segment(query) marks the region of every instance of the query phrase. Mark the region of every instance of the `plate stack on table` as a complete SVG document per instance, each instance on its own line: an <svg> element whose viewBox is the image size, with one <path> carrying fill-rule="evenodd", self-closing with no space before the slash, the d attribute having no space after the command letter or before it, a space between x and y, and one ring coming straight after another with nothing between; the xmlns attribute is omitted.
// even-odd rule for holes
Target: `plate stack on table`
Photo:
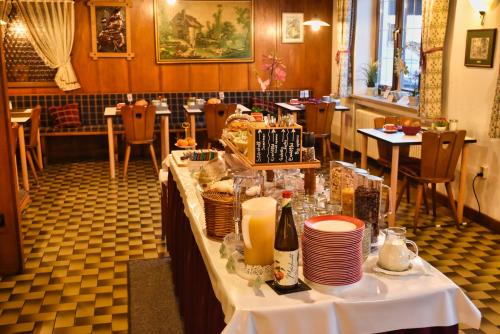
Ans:
<svg viewBox="0 0 500 334"><path fill-rule="evenodd" d="M364 227L364 223L360 220L352 217L344 216L318 216L310 219L305 222L302 244L303 250L303 269L305 278L311 281L319 284L336 286L353 284L359 281L362 277L362 242Z"/></svg>

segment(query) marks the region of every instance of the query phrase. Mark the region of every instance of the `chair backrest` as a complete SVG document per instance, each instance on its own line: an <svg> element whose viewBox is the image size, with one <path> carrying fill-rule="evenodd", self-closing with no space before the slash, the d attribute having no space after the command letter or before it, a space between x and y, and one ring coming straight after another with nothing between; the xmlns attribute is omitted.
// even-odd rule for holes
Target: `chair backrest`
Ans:
<svg viewBox="0 0 500 334"><path fill-rule="evenodd" d="M18 138L18 129L19 127L17 123L13 123L11 126L11 133L12 143L11 141L13 152L15 152L16 151Z"/></svg>
<svg viewBox="0 0 500 334"><path fill-rule="evenodd" d="M335 103L308 103L304 106L306 107L305 113L306 125L307 131L313 132L318 135L330 134L331 130L331 124L333 120L335 108Z"/></svg>
<svg viewBox="0 0 500 334"><path fill-rule="evenodd" d="M457 163L464 143L466 132L464 129L459 131L437 132L424 132L422 136L421 170L419 175L423 178L440 182L447 182L453 179Z"/></svg>
<svg viewBox="0 0 500 334"><path fill-rule="evenodd" d="M204 109L205 120L207 128L207 135L209 140L213 140L221 138L223 129L227 118L236 111L236 104L205 104Z"/></svg>
<svg viewBox="0 0 500 334"><path fill-rule="evenodd" d="M377 139L377 145L379 154L379 158L384 160L391 161L392 159L392 146L381 141ZM383 128L384 124L398 124L398 118L393 116L386 117L379 117L374 119L374 128L378 129ZM409 146L400 146L400 157L403 156L409 157Z"/></svg>
<svg viewBox="0 0 500 334"><path fill-rule="evenodd" d="M30 132L29 145L30 147L34 147L37 145L38 133L40 127L41 111L41 107L42 106L38 105L36 107L32 108L30 119Z"/></svg>
<svg viewBox="0 0 500 334"><path fill-rule="evenodd" d="M154 133L156 107L153 104L148 106L128 106L122 107L121 111L126 140L130 144L152 141Z"/></svg>

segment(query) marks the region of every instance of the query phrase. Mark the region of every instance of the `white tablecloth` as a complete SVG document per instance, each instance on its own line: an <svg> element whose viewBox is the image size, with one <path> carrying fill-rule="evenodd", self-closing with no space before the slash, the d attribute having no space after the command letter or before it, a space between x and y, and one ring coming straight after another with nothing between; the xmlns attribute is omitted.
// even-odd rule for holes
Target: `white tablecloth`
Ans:
<svg viewBox="0 0 500 334"><path fill-rule="evenodd" d="M457 323L462 323L469 327L479 328L481 317L480 312L459 287L437 270L425 262L431 275L396 277L373 272L371 268L374 259L370 258L366 261L362 280L352 286L331 288L327 290L315 288L309 291L279 296L265 284L258 291L248 286L247 282L238 276L230 273L225 269L226 261L219 256L220 243L206 238L204 222L203 202L187 167L178 167L170 156L169 161L171 173L179 188L183 201L186 215L190 221L192 231L203 258L216 296L221 303L227 325L223 333L374 333L406 328L416 328L436 326L450 326ZM178 150L171 154L180 154Z"/></svg>

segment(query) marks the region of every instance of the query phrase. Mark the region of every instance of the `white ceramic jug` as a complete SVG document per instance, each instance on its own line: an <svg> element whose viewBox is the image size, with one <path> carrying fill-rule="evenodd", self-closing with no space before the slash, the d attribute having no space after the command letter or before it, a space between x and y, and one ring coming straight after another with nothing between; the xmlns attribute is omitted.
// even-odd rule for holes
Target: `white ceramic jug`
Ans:
<svg viewBox="0 0 500 334"><path fill-rule="evenodd" d="M405 239L406 228L402 227L392 227L384 230L383 231L385 235L385 241L379 252L378 264L381 268L392 271L404 271L410 269L411 260L418 256L418 247L415 242ZM408 249L407 244L413 245L415 252L415 254Z"/></svg>

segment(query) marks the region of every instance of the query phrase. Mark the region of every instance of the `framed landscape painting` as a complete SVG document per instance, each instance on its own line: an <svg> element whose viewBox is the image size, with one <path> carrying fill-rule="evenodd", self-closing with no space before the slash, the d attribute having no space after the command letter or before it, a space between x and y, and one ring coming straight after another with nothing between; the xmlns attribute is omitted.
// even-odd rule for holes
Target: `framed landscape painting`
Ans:
<svg viewBox="0 0 500 334"><path fill-rule="evenodd" d="M185 62L192 63L215 62L253 62L254 55L253 1L180 1L170 4L164 0L155 0L155 31L156 59L158 63L178 63Z"/></svg>
<svg viewBox="0 0 500 334"><path fill-rule="evenodd" d="M493 67L494 54L495 50L496 34L497 29L480 29L478 30L468 30L467 33L466 45L465 66L474 67Z"/></svg>
<svg viewBox="0 0 500 334"><path fill-rule="evenodd" d="M282 43L303 43L304 39L303 13L282 13Z"/></svg>

